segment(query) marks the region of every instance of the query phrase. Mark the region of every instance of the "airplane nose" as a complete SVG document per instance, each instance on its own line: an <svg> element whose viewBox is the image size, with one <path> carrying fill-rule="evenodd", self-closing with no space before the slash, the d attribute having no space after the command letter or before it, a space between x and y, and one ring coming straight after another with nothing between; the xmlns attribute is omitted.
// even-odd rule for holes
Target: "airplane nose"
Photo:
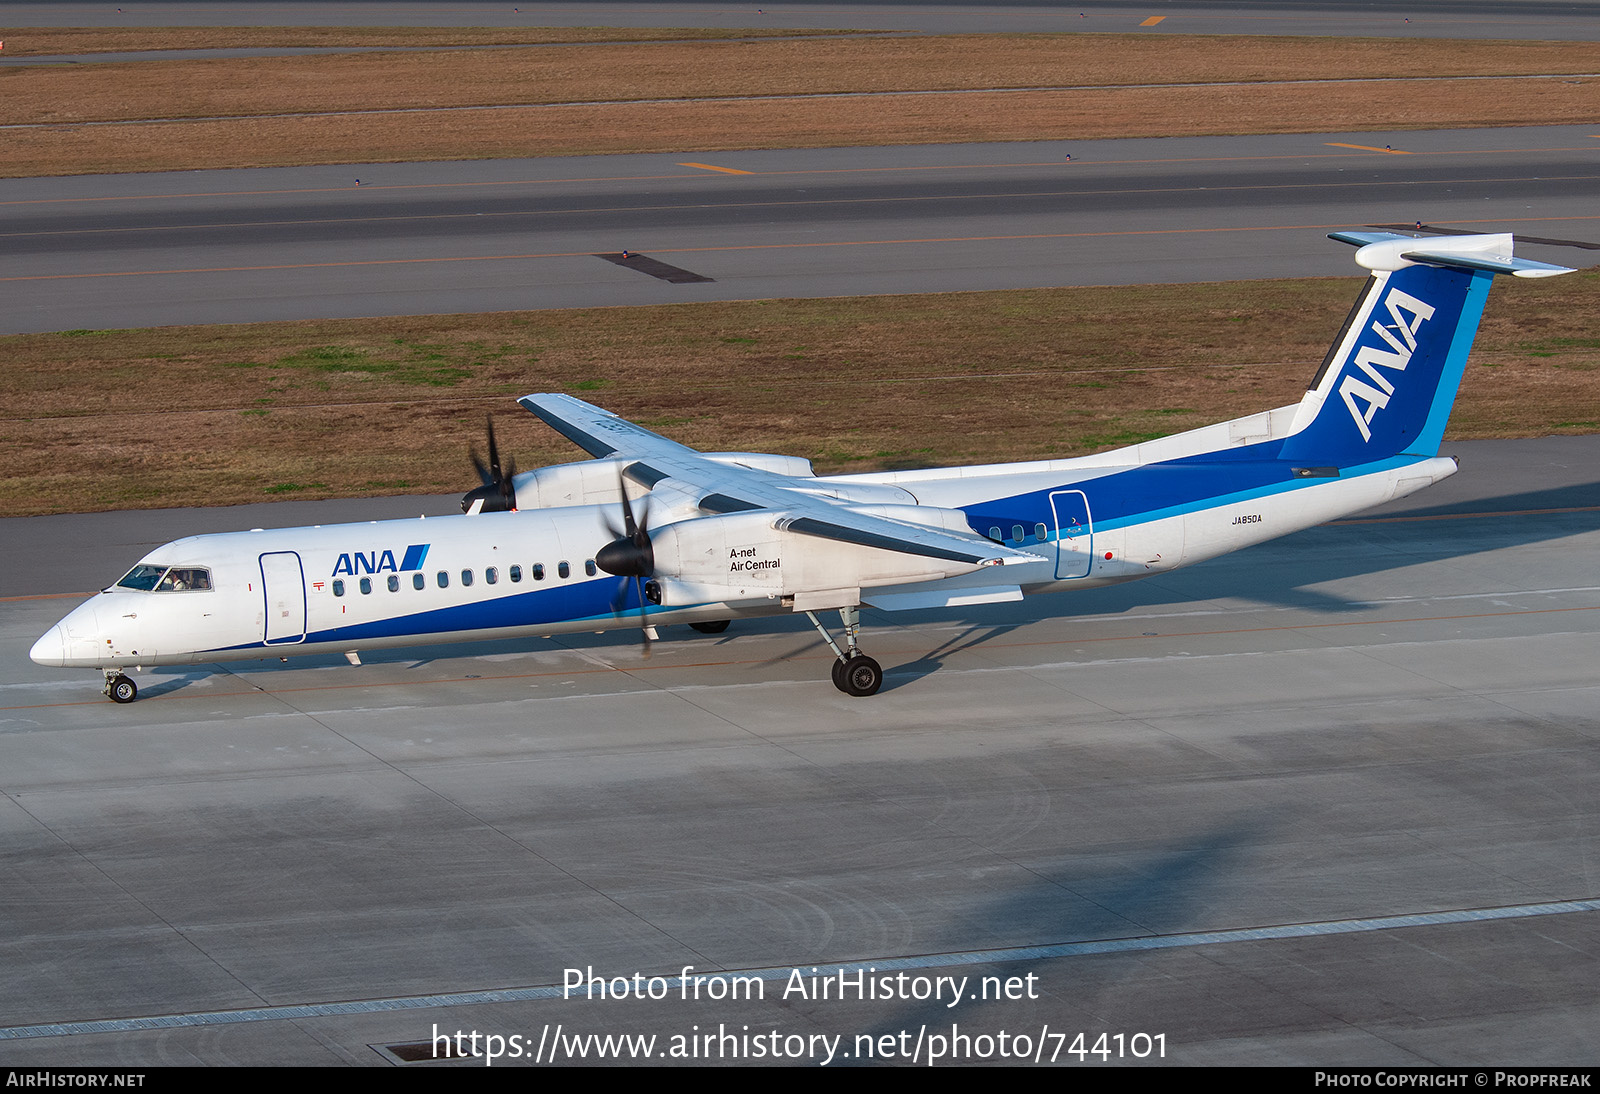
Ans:
<svg viewBox="0 0 1600 1094"><path fill-rule="evenodd" d="M65 666L67 657L66 639L59 624L53 626L33 644L29 654L31 661L44 666L61 667Z"/></svg>

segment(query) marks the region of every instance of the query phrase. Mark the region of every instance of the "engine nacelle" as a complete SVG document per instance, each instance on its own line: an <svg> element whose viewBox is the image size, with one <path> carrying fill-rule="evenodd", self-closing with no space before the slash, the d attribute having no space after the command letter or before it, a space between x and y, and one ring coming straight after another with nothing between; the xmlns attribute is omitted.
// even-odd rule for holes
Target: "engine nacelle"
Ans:
<svg viewBox="0 0 1600 1094"><path fill-rule="evenodd" d="M513 479L518 509L552 508L581 505L612 504L620 506L619 483L620 468L635 461L613 458L555 465L517 474ZM630 497L637 497L643 490L630 483Z"/></svg>
<svg viewBox="0 0 1600 1094"><path fill-rule="evenodd" d="M853 544L782 530L772 523L783 514L763 510L681 521L653 531L654 573L665 607L680 607L699 603L783 598L805 599L816 594L838 594L833 600L857 602L860 589L939 579L973 571L974 565Z"/></svg>
<svg viewBox="0 0 1600 1094"><path fill-rule="evenodd" d="M794 478L814 478L815 474L810 460L805 458L766 453L744 452L703 453L704 458L718 463L745 467Z"/></svg>

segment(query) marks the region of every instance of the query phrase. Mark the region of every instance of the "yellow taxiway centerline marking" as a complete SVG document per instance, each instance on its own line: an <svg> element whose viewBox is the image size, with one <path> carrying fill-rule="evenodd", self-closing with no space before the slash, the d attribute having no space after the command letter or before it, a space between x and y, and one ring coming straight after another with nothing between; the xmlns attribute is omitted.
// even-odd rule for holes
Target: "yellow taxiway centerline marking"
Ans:
<svg viewBox="0 0 1600 1094"><path fill-rule="evenodd" d="M692 162L685 162L677 165L681 166L706 170L716 172L738 175L749 175L755 173L751 171Z"/></svg>
<svg viewBox="0 0 1600 1094"><path fill-rule="evenodd" d="M1151 16L1142 21L1139 25L1143 27L1155 26L1164 20L1165 16Z"/></svg>
<svg viewBox="0 0 1600 1094"><path fill-rule="evenodd" d="M1328 146L1391 154L1413 154L1403 150L1396 150L1390 147L1378 148L1378 147L1336 142L1324 142Z"/></svg>

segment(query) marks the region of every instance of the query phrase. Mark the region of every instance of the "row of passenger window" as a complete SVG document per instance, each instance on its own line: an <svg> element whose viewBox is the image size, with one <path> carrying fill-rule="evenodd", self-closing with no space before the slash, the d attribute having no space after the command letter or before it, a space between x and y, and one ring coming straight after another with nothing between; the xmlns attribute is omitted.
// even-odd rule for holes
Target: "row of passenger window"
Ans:
<svg viewBox="0 0 1600 1094"><path fill-rule="evenodd" d="M520 565L510 565L505 572L510 583L521 583L524 578L524 568ZM543 563L537 563L528 568L527 573L534 582L546 580L547 572ZM496 567L489 567L483 571L484 582L492 586L500 581L500 570ZM475 570L463 568L458 576L462 587L471 587L475 581ZM451 581L450 571L441 570L436 573L435 579L438 589L449 588ZM413 572L411 586L418 591L426 589L427 579L422 572ZM373 593L373 578L363 576L357 581L360 592L365 595ZM571 575L571 565L565 560L555 566L558 579L568 579ZM388 592L399 592L401 585L400 574L390 574L387 578ZM337 597L345 596L346 584L343 579L333 579L332 592ZM592 577L598 573L594 559L584 561L585 575Z"/></svg>
<svg viewBox="0 0 1600 1094"><path fill-rule="evenodd" d="M994 526L989 529L988 536L993 541L1002 543L1009 542L1021 543L1026 541L1027 534L1022 524L1013 525L1009 539L1005 537L1000 527ZM1043 543L1048 541L1049 535L1047 526L1041 522L1034 526L1033 535L1037 541ZM1064 533L1070 538L1072 532Z"/></svg>

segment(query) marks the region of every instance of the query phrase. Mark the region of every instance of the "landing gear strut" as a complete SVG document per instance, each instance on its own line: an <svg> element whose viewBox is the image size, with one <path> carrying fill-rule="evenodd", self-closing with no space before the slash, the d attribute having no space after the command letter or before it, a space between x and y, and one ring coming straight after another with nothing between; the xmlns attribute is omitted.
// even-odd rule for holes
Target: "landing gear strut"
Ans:
<svg viewBox="0 0 1600 1094"><path fill-rule="evenodd" d="M105 670L104 694L115 702L121 704L132 703L137 697L137 687L133 680L118 670Z"/></svg>
<svg viewBox="0 0 1600 1094"><path fill-rule="evenodd" d="M842 650L813 612L806 614L836 656L831 671L833 683L840 691L853 696L863 697L873 695L880 689L884 674L878 662L861 653L857 645L857 636L859 629L859 607L840 608L841 621L844 628L846 648Z"/></svg>

